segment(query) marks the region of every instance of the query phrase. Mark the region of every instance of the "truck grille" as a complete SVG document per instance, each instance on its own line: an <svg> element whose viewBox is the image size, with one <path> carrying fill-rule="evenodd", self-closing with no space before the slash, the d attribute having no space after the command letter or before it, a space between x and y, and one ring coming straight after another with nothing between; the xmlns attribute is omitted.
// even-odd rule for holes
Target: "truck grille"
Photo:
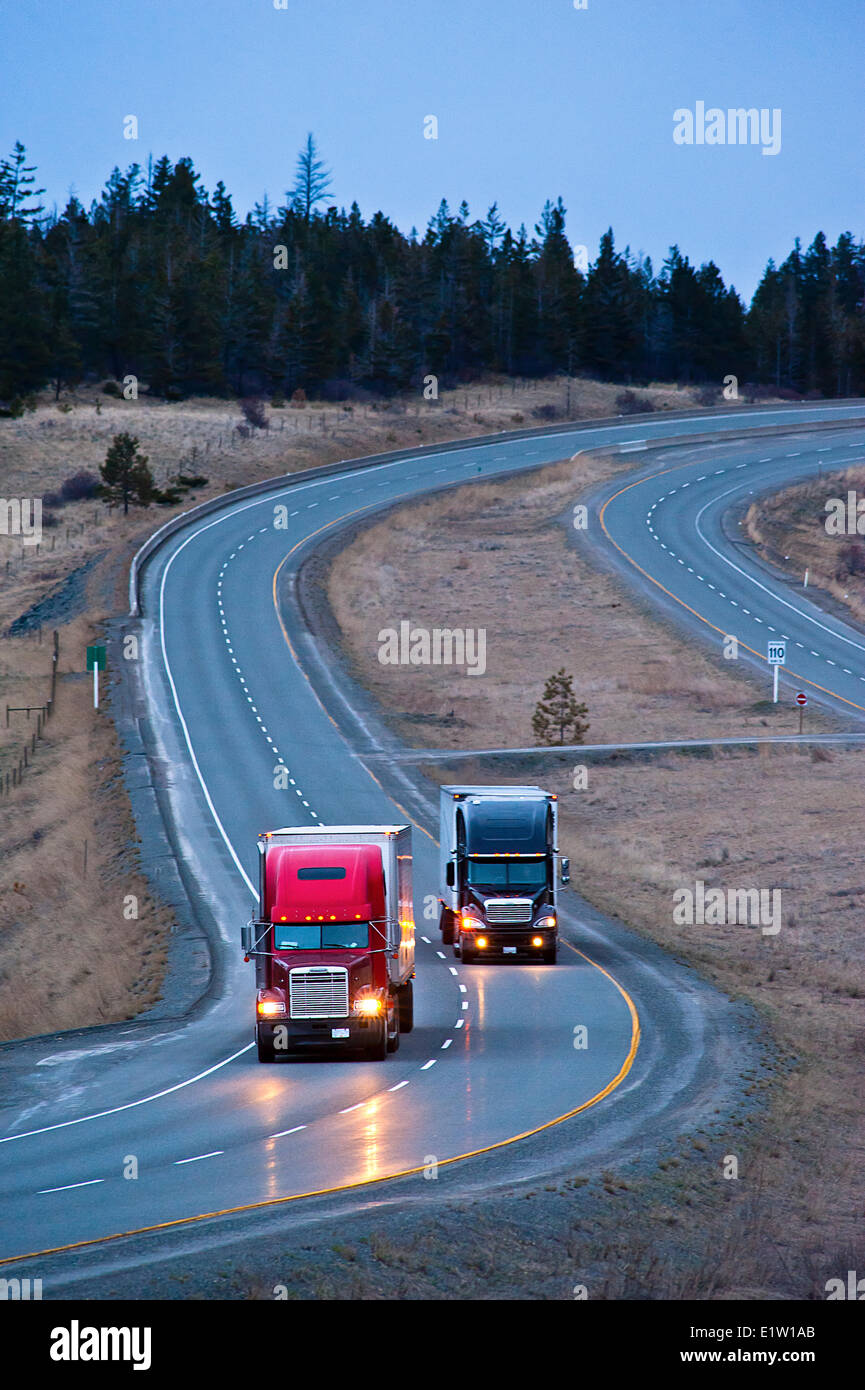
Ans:
<svg viewBox="0 0 865 1390"><path fill-rule="evenodd" d="M324 1018L337 1017L344 1018L349 1014L348 999L348 973L345 968L313 967L298 967L291 970L289 976L290 1018Z"/></svg>
<svg viewBox="0 0 865 1390"><path fill-rule="evenodd" d="M485 900L484 906L487 921L490 926L497 925L524 924L532 921L532 900L514 898L510 899L499 898Z"/></svg>

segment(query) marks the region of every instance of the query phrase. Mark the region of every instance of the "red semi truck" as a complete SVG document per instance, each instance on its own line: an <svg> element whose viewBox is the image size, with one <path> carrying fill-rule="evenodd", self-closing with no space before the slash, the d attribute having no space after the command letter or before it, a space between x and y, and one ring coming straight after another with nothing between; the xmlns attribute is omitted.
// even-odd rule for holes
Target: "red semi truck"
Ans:
<svg viewBox="0 0 865 1390"><path fill-rule="evenodd" d="M411 1032L413 1020L414 936L411 863L411 829L405 826L287 827L259 835L260 881L258 916L241 930L245 958L254 958L256 977L256 1037L259 1061L272 1062L282 1053L310 1045L361 1051L375 1061L398 1049L400 1034Z"/></svg>

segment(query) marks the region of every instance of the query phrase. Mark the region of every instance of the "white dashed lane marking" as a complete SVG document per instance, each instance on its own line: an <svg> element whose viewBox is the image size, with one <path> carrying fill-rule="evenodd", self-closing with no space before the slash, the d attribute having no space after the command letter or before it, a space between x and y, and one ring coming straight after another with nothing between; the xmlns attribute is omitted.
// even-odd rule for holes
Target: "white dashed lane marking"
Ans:
<svg viewBox="0 0 865 1390"><path fill-rule="evenodd" d="M666 498L674 495L677 489L673 488L650 504L646 517L646 526L656 543L672 558L676 558L678 563L684 566L684 561L675 554L660 537L652 523L652 515ZM702 575L696 572L696 578L732 606L753 619L758 624L766 626L769 631L774 633L776 629L765 620L743 607L735 600L730 598ZM827 665L838 668L838 664L819 652L811 650L810 654L819 660L825 661ZM782 456L786 458L801 457L801 452L790 452ZM777 460L768 456L758 460L759 463L769 463ZM833 447L827 446L814 451L818 453L831 452ZM717 469L712 476L718 476L727 471L726 469ZM750 465L746 462L734 466L738 469L746 468ZM705 481L709 475L700 475L695 481ZM802 650L807 650L802 643L796 641L795 645ZM846 675L855 674L848 668L841 668ZM861 448L861 442L856 444L847 444L851 448ZM688 482L679 484L680 489L689 486ZM686 566L688 573L694 574L692 567ZM861 681L865 682L865 677L858 677ZM780 634L787 640L786 635Z"/></svg>

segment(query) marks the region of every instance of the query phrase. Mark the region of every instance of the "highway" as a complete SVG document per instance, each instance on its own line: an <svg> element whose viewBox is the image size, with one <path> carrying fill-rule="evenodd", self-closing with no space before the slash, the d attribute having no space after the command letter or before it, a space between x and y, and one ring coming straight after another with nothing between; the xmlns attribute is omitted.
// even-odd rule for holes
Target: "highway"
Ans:
<svg viewBox="0 0 865 1390"><path fill-rule="evenodd" d="M89 1257L116 1263L169 1247L173 1234L208 1229L210 1241L238 1237L237 1212L253 1230L256 1214L284 1219L321 1193L369 1199L374 1183L422 1198L433 1167L454 1191L576 1163L598 1164L658 1135L680 1133L684 1119L726 1093L725 1054L738 1011L691 972L566 893L562 917L569 943L556 966L464 966L441 948L430 903L437 891L432 797L410 766L363 758L388 744L375 715L341 689L326 652L306 633L294 599L297 570L322 536L397 501L483 477L530 469L592 447L634 447L635 472L592 494L590 540L703 641L738 635L745 658L761 663L767 635L787 635L790 679L858 719L865 708L863 639L770 575L722 530L722 516L739 495L865 457L865 404L846 403L619 422L433 451L275 488L268 494L233 501L169 537L143 569L140 674L159 777L170 801L173 835L206 903L213 935L215 977L207 998L182 1022L159 1018L0 1048L0 1256L15 1273L57 1268L56 1289ZM415 825L416 1029L384 1064L305 1058L260 1067L252 1043L253 970L240 959L239 929L253 911L257 832L284 824L414 821ZM643 455L645 446L694 434L710 438ZM588 1051L572 1046L578 1024L589 1029ZM789 433L724 438L784 425Z"/></svg>

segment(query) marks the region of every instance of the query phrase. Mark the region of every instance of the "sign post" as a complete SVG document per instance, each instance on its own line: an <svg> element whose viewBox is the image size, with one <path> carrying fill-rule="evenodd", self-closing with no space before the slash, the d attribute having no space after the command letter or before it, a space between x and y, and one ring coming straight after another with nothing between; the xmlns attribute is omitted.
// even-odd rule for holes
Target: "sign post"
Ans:
<svg viewBox="0 0 865 1390"><path fill-rule="evenodd" d="M767 645L767 661L773 668L773 704L778 702L778 678L780 666L786 663L786 641L770 641Z"/></svg>
<svg viewBox="0 0 865 1390"><path fill-rule="evenodd" d="M106 649L104 645L89 645L86 650L87 671L93 670L93 689L94 709L98 709L98 671L106 669Z"/></svg>
<svg viewBox="0 0 865 1390"><path fill-rule="evenodd" d="M799 735L803 734L803 729L804 709L807 705L807 695L802 691L796 693L796 702L799 708Z"/></svg>

